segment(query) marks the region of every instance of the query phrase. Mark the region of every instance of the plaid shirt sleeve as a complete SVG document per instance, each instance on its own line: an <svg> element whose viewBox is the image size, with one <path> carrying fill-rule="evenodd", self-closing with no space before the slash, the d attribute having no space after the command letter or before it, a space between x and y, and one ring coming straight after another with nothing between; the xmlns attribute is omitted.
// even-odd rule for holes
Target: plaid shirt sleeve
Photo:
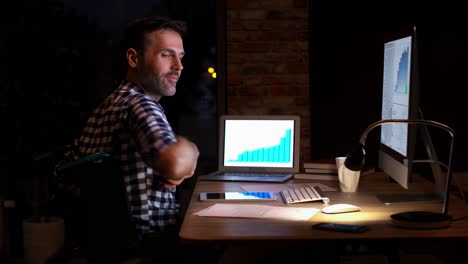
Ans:
<svg viewBox="0 0 468 264"><path fill-rule="evenodd" d="M135 100L129 109L128 114L129 126L131 131L134 131L134 139L143 158L148 164L153 164L152 159L156 157L170 144L176 141L175 136L172 130L160 105L146 97L140 97Z"/></svg>

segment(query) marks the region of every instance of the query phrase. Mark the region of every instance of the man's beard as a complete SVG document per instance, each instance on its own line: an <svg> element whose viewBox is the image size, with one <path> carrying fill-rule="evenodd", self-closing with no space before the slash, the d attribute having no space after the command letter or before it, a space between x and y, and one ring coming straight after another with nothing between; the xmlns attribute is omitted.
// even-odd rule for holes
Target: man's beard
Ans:
<svg viewBox="0 0 468 264"><path fill-rule="evenodd" d="M176 83L169 82L165 77L166 76L175 73L167 73L157 76L152 73L150 69L143 67L143 71L138 73L141 82L144 90L152 94L160 96L173 96L176 92Z"/></svg>

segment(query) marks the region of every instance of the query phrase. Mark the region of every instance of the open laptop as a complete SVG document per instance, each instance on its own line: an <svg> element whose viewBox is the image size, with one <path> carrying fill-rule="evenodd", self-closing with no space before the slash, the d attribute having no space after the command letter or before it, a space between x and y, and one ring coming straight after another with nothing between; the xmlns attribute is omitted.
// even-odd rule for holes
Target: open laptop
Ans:
<svg viewBox="0 0 468 264"><path fill-rule="evenodd" d="M291 178L293 174L299 172L300 124L300 120L299 116L283 115L250 115L246 116L232 115L224 115L220 117L219 129L219 140L218 171L207 175L200 176L200 180L239 181L278 182L283 182Z"/></svg>

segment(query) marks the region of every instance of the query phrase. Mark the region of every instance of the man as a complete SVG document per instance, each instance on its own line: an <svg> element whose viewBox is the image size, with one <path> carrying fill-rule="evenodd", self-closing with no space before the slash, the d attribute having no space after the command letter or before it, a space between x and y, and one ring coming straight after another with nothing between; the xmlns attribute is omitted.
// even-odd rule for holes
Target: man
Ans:
<svg viewBox="0 0 468 264"><path fill-rule="evenodd" d="M194 174L199 154L197 146L185 138L174 134L161 106L158 102L164 96L173 96L176 92L176 85L183 69L182 60L184 53L182 36L185 32L185 23L158 17L149 17L131 23L125 33L123 41L127 66L126 78L115 91L94 111L82 133L78 143L80 156L87 155L98 152L106 152L119 162L120 171L124 178L130 213L140 237L156 235L171 230L177 226L178 205L175 199L176 186Z"/></svg>

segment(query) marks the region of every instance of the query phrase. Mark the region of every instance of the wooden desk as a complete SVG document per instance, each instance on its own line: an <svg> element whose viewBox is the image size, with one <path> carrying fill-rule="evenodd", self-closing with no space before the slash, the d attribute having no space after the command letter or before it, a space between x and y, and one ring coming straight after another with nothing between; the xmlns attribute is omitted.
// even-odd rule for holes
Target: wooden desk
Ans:
<svg viewBox="0 0 468 264"><path fill-rule="evenodd" d="M202 217L192 214L215 203L198 201L200 192L242 191L240 185L257 184L262 183L229 182L197 181L179 236L186 241L245 241L258 240L281 241L306 240L319 242L352 239L350 240L389 239L425 239L429 238L454 239L468 239L468 219L453 222L449 228L434 230L412 230L399 228L393 225L390 220L390 215L399 212L417 210L423 210L442 211L442 203L407 203L384 205L376 198L375 194L390 193L401 193L408 192L396 183L389 183L386 177L380 173L362 176L359 188L357 193L327 192L332 204L337 203L351 203L361 207L361 212L332 215L327 215L319 212L307 221L294 221L259 219ZM319 222L350 223L364 224L370 227L366 233L356 234L313 230L310 226ZM468 205L458 198L452 198L449 208L449 214L455 218L463 217L468 215ZM322 208L323 204L319 202L305 203L293 205L286 205L280 200L260 203L278 206L288 206ZM428 185L419 183L410 185L410 190L422 191L428 189ZM338 184L334 182L321 182L330 186L338 189ZM299 180L290 180L296 182Z"/></svg>
<svg viewBox="0 0 468 264"><path fill-rule="evenodd" d="M179 234L182 240L189 243L219 245L226 249L242 246L241 250L229 255L228 259L242 255L246 251L261 251L260 245L268 256L271 252L281 252L286 248L293 249L302 247L301 252L311 252L312 247L315 251L322 252L331 248L336 248L337 252L324 255L345 256L354 254L342 250L350 245L361 247L363 242L375 254L386 257L389 263L399 263L404 256L427 254L441 258L448 263L459 263L460 253L465 260L464 247L468 242L468 219L463 219L452 223L450 227L445 229L419 230L402 229L393 225L390 219L391 214L407 211L422 210L441 212L442 208L442 202L426 203L406 203L385 205L376 198L376 194L408 192L396 183L390 183L383 174L374 174L361 177L359 189L357 193L327 192L330 199L330 204L339 203L350 203L362 207L360 212L330 215L319 212L307 221L294 221L259 219L203 217L192 214L214 204L214 202L201 202L198 197L201 192L243 191L240 186L262 184L260 183L198 181L196 185ZM368 231L357 234L314 230L310 226L320 222L363 224L369 227ZM452 197L449 207L449 214L455 219L468 216L468 205L461 199ZM286 205L280 200L260 203L278 206L323 208L322 202L315 202L290 205ZM433 188L429 184L410 184L410 190L420 191ZM322 183L339 190L337 182L327 182ZM298 183L306 181L291 180L290 182ZM308 259L310 255L306 255L304 259ZM248 256L246 260L250 260L252 256ZM238 260L245 263L246 259Z"/></svg>

